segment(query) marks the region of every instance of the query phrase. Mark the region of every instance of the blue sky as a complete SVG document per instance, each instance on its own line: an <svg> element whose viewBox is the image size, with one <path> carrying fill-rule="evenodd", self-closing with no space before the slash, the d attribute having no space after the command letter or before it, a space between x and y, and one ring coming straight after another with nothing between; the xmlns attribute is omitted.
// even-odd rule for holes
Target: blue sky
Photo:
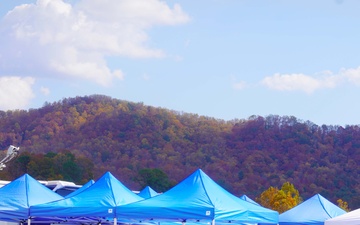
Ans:
<svg viewBox="0 0 360 225"><path fill-rule="evenodd" d="M360 1L350 0L296 0L292 1L280 0L267 1L259 0L183 0L179 1L137 0L14 0L0 2L0 110L39 108L46 102L58 101L64 98L97 94L102 94L115 98L173 110L207 116L225 120L246 119L253 115L267 116L271 115L294 116L303 121L310 121L318 125L360 125L360 105L357 101L360 94L360 18Z"/></svg>

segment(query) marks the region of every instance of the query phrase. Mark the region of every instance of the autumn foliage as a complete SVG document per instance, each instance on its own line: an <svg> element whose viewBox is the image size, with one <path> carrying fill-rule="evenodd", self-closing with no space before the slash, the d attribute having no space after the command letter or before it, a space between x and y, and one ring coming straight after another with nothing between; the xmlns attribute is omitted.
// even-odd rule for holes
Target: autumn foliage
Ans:
<svg viewBox="0 0 360 225"><path fill-rule="evenodd" d="M59 171L71 168L79 173L65 175L75 179L86 180L91 172L95 180L108 170L131 189L140 191L139 172L145 169L160 169L168 176L170 184L177 183L199 168L205 172L219 184L232 193L239 196L244 194L254 199L270 187L276 187L287 182L295 185L304 200L318 193L335 203L338 198L349 203L350 208L360 208L360 168L357 164L360 160L360 128L357 124L348 126L316 125L309 121L303 121L291 116L252 116L247 119L236 119L229 121L149 106L143 104L124 101L100 95L84 96L85 97L66 98L54 103L46 103L40 109L0 111L0 149L5 150L0 152L3 156L9 145L20 146L20 151L31 154L31 162L25 163L29 159L18 157L24 161L14 168L10 166L0 173L0 179L14 178L24 171L41 174L43 179L58 178ZM66 152L71 153L75 164L79 164L79 168L70 162L66 163L60 155ZM47 166L56 158L62 166L54 170ZM94 164L93 170L86 172L89 168L86 159ZM45 155L50 153L59 154L53 158ZM279 198L289 197L283 193Z"/></svg>
<svg viewBox="0 0 360 225"><path fill-rule="evenodd" d="M288 182L285 182L282 186L280 190L279 189L275 187L271 187L269 188L265 191L257 198L256 199L257 202L263 206L277 211L280 213L282 213L296 206L302 202L302 198L300 196L299 192L294 186L294 185Z"/></svg>
<svg viewBox="0 0 360 225"><path fill-rule="evenodd" d="M342 200L343 199L338 199L337 201L337 205L341 208L347 212L350 212L351 210L351 208L350 210L347 202Z"/></svg>

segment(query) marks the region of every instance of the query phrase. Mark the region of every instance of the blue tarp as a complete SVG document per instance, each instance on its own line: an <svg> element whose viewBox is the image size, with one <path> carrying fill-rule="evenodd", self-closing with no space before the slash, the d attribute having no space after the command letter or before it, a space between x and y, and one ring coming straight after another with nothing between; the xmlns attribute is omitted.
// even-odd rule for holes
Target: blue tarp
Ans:
<svg viewBox="0 0 360 225"><path fill-rule="evenodd" d="M65 196L65 198L69 198L78 194L85 190L93 184L96 182L93 180L91 180L89 181L80 188Z"/></svg>
<svg viewBox="0 0 360 225"><path fill-rule="evenodd" d="M151 188L152 187L147 186L141 190L138 194L140 196L145 199L146 199L159 195L159 193L158 193Z"/></svg>
<svg viewBox="0 0 360 225"><path fill-rule="evenodd" d="M314 196L293 208L279 215L279 224L282 225L324 225L324 221L331 218L347 213L342 209L335 205L319 194L314 195Z"/></svg>
<svg viewBox="0 0 360 225"><path fill-rule="evenodd" d="M52 191L33 178L29 174L24 174L24 175L14 180L0 189L0 220L5 221L18 221L27 220L29 216L29 208L33 205L45 203L58 200L63 199L63 197Z"/></svg>
<svg viewBox="0 0 360 225"><path fill-rule="evenodd" d="M243 195L239 198L248 202L252 203L256 205L261 205L259 204L250 198L246 195L245 194Z"/></svg>
<svg viewBox="0 0 360 225"><path fill-rule="evenodd" d="M78 217L104 217L115 218L116 212L115 207L118 206L138 201L144 199L134 193L126 187L109 172L107 172L101 177L95 183L80 193L69 198L46 204L36 205L30 208L31 215L37 217L59 217L63 218Z"/></svg>
<svg viewBox="0 0 360 225"><path fill-rule="evenodd" d="M214 182L210 177L205 174L202 170L199 169L192 174L177 185L163 194L141 201L117 207L117 212L118 218L133 220L133 222L146 221L167 221L208 222L214 220L217 222L254 223L261 223L278 224L278 212L247 202L233 195Z"/></svg>

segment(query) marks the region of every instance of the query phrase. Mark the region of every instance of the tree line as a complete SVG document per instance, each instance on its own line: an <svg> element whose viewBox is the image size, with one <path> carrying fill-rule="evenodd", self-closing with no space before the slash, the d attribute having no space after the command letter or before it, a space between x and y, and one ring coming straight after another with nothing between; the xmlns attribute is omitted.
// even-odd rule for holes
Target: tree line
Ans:
<svg viewBox="0 0 360 225"><path fill-rule="evenodd" d="M14 177L18 177L26 173L39 180L63 180L75 182L77 184L83 184L94 178L93 177L94 164L89 159L83 158L78 158L68 151L58 153L51 152L44 154L32 154L28 152L21 153L19 157L8 165L8 169L0 172L0 176L9 178ZM256 202L265 207L282 213L300 204L303 200L295 186L289 182L285 182L279 190L277 187L270 187L255 198ZM171 182L167 174L160 169L156 168L152 169L146 168L140 170L134 180L140 185L141 189L149 186L161 193L165 192L173 187L177 183ZM337 201L338 206L347 211L351 211L348 207L348 203L339 198Z"/></svg>
<svg viewBox="0 0 360 225"><path fill-rule="evenodd" d="M82 182L91 177L97 178L108 170L132 190L139 190L143 184L139 181L139 173L145 169L159 169L168 175L168 184L176 184L200 167L203 170L224 188L238 196L245 194L254 199L270 187L279 187L286 182L294 184L305 200L317 193L334 202L340 199L348 203L350 208L360 208L360 169L357 163L360 159L360 130L358 125L350 125L345 127L334 125L317 125L309 121L303 121L292 116L252 116L246 119L236 119L228 121L155 107L116 99L100 95L87 96L63 99L57 102L46 103L40 109L0 111L0 149L7 149L9 145L20 146L20 152L27 152L31 157L38 158L44 157L49 162L27 164L29 171L44 170L43 176L56 177L58 172L68 167L73 169L61 176L68 179L77 179ZM57 169L47 169L52 160L59 162ZM18 173L6 174L1 171L0 176L14 176ZM77 168L71 162L85 166ZM87 160L93 164L93 169L87 164ZM18 157L25 162L27 157ZM20 168L25 164L20 164L15 168ZM74 155L72 159L67 154Z"/></svg>

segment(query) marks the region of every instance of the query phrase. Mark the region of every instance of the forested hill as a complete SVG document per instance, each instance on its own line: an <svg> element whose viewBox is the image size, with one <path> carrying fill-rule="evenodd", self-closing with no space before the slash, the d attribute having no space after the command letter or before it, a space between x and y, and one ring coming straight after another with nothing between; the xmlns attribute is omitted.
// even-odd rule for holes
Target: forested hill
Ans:
<svg viewBox="0 0 360 225"><path fill-rule="evenodd" d="M351 209L360 208L360 126L318 126L308 121L304 122L294 117L269 116L265 117L255 116L245 120L226 121L187 113L179 112L111 98L106 96L96 95L83 97L68 98L58 102L46 103L42 108L25 111L0 111L0 149L6 150L10 144L20 146L21 152L41 153L69 151L77 157L85 157L93 161L95 167L93 172L95 180L106 171L109 171L130 188L136 190L140 188L134 179L140 169L151 168L158 168L165 172L174 182L179 182L197 169L200 168L220 185L237 196L245 194L252 198L258 197L260 193L272 186L280 188L283 183L288 181L295 185L304 200L319 192L334 203L340 198L348 202Z"/></svg>

